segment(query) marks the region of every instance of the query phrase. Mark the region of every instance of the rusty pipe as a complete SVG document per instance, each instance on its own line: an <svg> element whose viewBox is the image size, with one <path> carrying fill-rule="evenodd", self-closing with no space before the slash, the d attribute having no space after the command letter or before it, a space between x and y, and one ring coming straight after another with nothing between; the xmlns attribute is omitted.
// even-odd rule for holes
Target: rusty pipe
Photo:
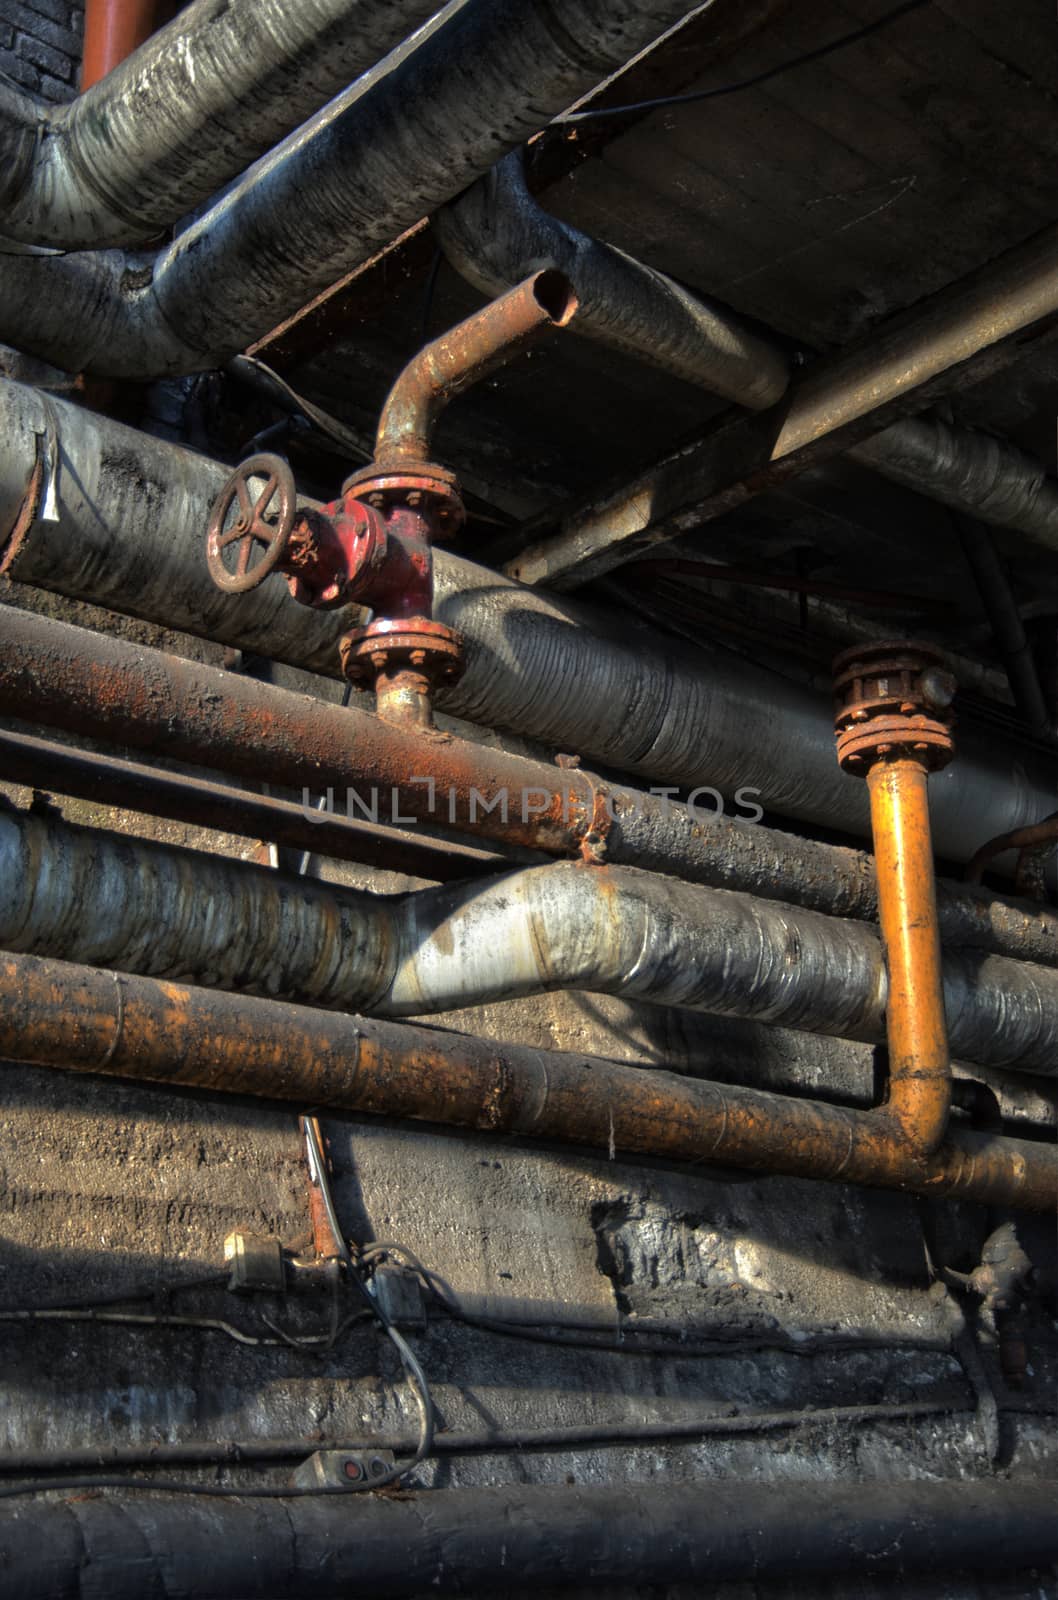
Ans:
<svg viewBox="0 0 1058 1600"><path fill-rule="evenodd" d="M937 1152L919 1160L882 1110L865 1112L576 1055L550 1053L431 1028L352 1017L239 994L231 995L24 955L0 955L0 1058L68 1070L252 1096L586 1146L626 1157L647 1156L696 1165L713 1163L1036 1210L1053 1209L1058 1191L1058 1152L1050 1145L951 1127Z"/></svg>
<svg viewBox="0 0 1058 1600"><path fill-rule="evenodd" d="M428 838L366 819L339 815L234 786L119 759L3 728L0 732L0 777L3 781L212 830L281 845L314 856L359 863L433 881L465 880L498 871L510 865L509 857L466 844Z"/></svg>
<svg viewBox="0 0 1058 1600"><path fill-rule="evenodd" d="M942 652L928 643L895 640L853 647L835 658L836 735L839 766L848 773L867 776L877 877L879 914L887 972L888 1116L910 1149L921 1157L933 1153L943 1138L951 1107L951 1059L945 1011L941 948L927 785L929 772L942 769L952 760L951 709L958 688Z"/></svg>
<svg viewBox="0 0 1058 1600"><path fill-rule="evenodd" d="M906 1138L918 1150L931 1153L941 1141L948 1120L951 1095L950 1059L944 1005L941 957L927 791L928 774L920 762L911 758L875 762L868 775L878 888L879 920L885 948L888 983L886 1022L889 1064L889 1109Z"/></svg>
<svg viewBox="0 0 1058 1600"><path fill-rule="evenodd" d="M577 312L578 298L564 274L551 268L534 274L423 348L401 373L385 401L376 437L375 466L391 471L430 460L433 433L441 413L454 398L515 358L549 328L565 327Z"/></svg>
<svg viewBox="0 0 1058 1600"><path fill-rule="evenodd" d="M987 842L977 851L965 870L964 879L968 884L980 884L985 871L991 862L1008 850L1024 850L1051 844L1058 846L1058 812L1039 823L1010 831Z"/></svg>
<svg viewBox="0 0 1058 1600"><path fill-rule="evenodd" d="M588 855L864 921L875 917L877 906L873 861L867 854L716 816L697 815L661 797L628 787L615 792L585 769L554 766L435 731L425 734L384 724L355 706L345 709L123 640L6 606L0 608L0 715L33 719L53 728L148 752L163 748L172 759L302 789L317 798L333 787L339 807L348 785L372 786L397 803L401 815L558 856ZM1058 916L1043 906L1024 906L987 892L943 883L939 902L944 943L982 949L1051 967L1058 966ZM502 790L531 796L531 812L511 807L506 817L486 805ZM435 794L422 778L433 775Z"/></svg>
<svg viewBox="0 0 1058 1600"><path fill-rule="evenodd" d="M172 0L85 0L84 39L81 81L82 92L106 76L173 16L176 8Z"/></svg>

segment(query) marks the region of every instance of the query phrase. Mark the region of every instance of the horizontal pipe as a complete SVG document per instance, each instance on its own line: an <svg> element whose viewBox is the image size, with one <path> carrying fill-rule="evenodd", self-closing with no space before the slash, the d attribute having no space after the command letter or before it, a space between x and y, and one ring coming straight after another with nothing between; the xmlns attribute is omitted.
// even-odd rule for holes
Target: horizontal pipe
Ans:
<svg viewBox="0 0 1058 1600"><path fill-rule="evenodd" d="M438 695L439 709L487 726L510 728L562 752L690 790L703 784L731 798L744 788L770 812L866 837L869 810L863 786L841 775L834 757L830 703L779 676L724 654L683 653L644 625L541 594L439 549L435 562L435 616L464 635L467 669L459 685ZM224 595L210 580L203 553L210 508L229 473L223 466L22 386L0 381L0 432L7 444L0 461L0 568L7 576L331 675L339 674L337 640L360 615L347 609L307 616L278 578L246 596ZM1053 761L963 727L958 764L936 778L932 794L934 835L939 853L953 860L968 860L982 839L1034 821L1053 808Z"/></svg>
<svg viewBox="0 0 1058 1600"><path fill-rule="evenodd" d="M0 728L0 777L3 781L296 849L307 853L366 865L439 882L474 877L509 866L509 857L456 842L432 841L409 832L358 818L352 818L224 784L127 761Z"/></svg>
<svg viewBox="0 0 1058 1600"><path fill-rule="evenodd" d="M385 897L287 877L260 867L66 824L61 819L11 810L0 814L0 946L138 972L390 1016L423 1016L559 990L582 990L725 1016L746 1017L801 1031L877 1043L886 1037L888 988L881 944L874 928L625 868L560 863L460 885ZM981 1065L1054 1075L1058 1070L1058 974L1022 963L951 953L944 968L952 1055Z"/></svg>
<svg viewBox="0 0 1058 1600"><path fill-rule="evenodd" d="M682 19L687 0L471 0L368 87L354 86L334 108L276 150L233 190L149 261L117 251L72 254L58 259L0 255L0 338L69 370L133 378L197 372L221 366L443 203ZM301 8L273 0L284 16ZM303 245L291 248L292 226Z"/></svg>
<svg viewBox="0 0 1058 1600"><path fill-rule="evenodd" d="M47 106L0 82L0 231L12 238L73 251L147 242L201 204L414 31L437 9L436 0L249 0L191 0L178 17L68 105Z"/></svg>
<svg viewBox="0 0 1058 1600"><path fill-rule="evenodd" d="M732 1411L660 1421L608 1422L524 1428L445 1429L434 1436L432 1456L523 1454L528 1451L555 1453L625 1446L676 1445L707 1439L762 1435L797 1429L809 1424L817 1428L967 1416L952 1404L950 1389L932 1401L881 1403L762 1411ZM299 1462L321 1449L353 1453L390 1450L401 1455L413 1454L418 1441L403 1434L376 1434L354 1439L308 1437L139 1443L0 1450L0 1478L109 1470L277 1465ZM680 1359L682 1341L672 1341L673 1358Z"/></svg>
<svg viewBox="0 0 1058 1600"><path fill-rule="evenodd" d="M877 914L877 891L870 856L722 817L694 816L663 798L631 789L615 790L581 768L562 769L441 734L426 736L390 725L355 707L344 708L6 606L0 609L0 715L32 716L47 726L146 751L164 747L171 758L272 782L321 797L330 789L340 810L351 786L364 803L380 795L399 815L559 856L586 854L617 864L631 864L719 888L740 890L839 916L870 920ZM1058 966L1058 915L1042 906L1019 906L987 891L940 883L939 912L943 939L948 945L980 948L1045 965ZM495 801L508 796L506 816Z"/></svg>
<svg viewBox="0 0 1058 1600"><path fill-rule="evenodd" d="M438 1029L314 1010L242 994L232 995L25 955L0 954L0 1058L68 1070L252 1096L569 1144L608 1152L611 1159L647 1156L693 1165L711 1163L1037 1210L1053 1210L1058 1192L1058 1151L1053 1145L969 1131L953 1122L939 1150L923 1159L910 1150L880 1110L865 1112L576 1055L549 1053Z"/></svg>
<svg viewBox="0 0 1058 1600"><path fill-rule="evenodd" d="M227 1600L233 1593L271 1600L306 1594L325 1600L362 1593L388 1597L427 1594L499 1594L516 1578L519 1589L587 1593L614 1585L713 1584L724 1580L821 1579L844 1573L891 1575L1013 1573L1050 1568L1058 1548L1053 1526L1054 1483L1038 1479L832 1483L728 1482L713 1480L622 1485L525 1485L370 1496L281 1499L278 1505L127 1493L115 1501L85 1497L5 1511L0 1519L8 1600L35 1600L45 1592L61 1600L84 1593L89 1582L114 1600L138 1600L147 1591L194 1594L198 1600Z"/></svg>
<svg viewBox="0 0 1058 1600"><path fill-rule="evenodd" d="M465 278L485 293L497 294L530 271L553 265L566 273L582 300L574 331L627 353L682 380L756 411L775 405L786 392L794 369L779 338L749 331L731 314L693 295L669 277L546 212L529 192L520 152L515 152L434 216L433 225L447 258ZM954 508L1018 530L1051 549L1058 548L1058 483L1047 477L1044 468L1011 444L929 419L904 419L852 447L846 454L889 478ZM871 407L890 399L894 388L922 377L924 355L920 350L903 370L899 361L859 384ZM624 529L619 516L613 521L612 561L599 552L593 570L607 570L634 554L622 547L625 536L649 527L649 509L640 529ZM532 583L545 579L525 551L509 567L512 574ZM872 355L885 353L888 333L865 345L858 360L869 373ZM562 557L553 550L548 558L546 580L564 588ZM847 420L848 399L827 417L828 429ZM959 351L941 347L944 362ZM1019 278L1010 288L1019 295L1025 291Z"/></svg>

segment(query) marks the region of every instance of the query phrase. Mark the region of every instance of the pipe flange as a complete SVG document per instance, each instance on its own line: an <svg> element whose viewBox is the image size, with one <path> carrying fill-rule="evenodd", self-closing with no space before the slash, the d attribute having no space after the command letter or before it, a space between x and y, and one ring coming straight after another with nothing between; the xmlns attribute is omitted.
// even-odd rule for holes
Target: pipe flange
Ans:
<svg viewBox="0 0 1058 1600"><path fill-rule="evenodd" d="M434 538L442 539L454 536L463 524L466 516L455 473L431 462L409 461L391 467L375 462L351 475L343 486L343 494L352 494L383 514L390 506L398 505L429 512L435 523Z"/></svg>
<svg viewBox="0 0 1058 1600"><path fill-rule="evenodd" d="M371 687L379 675L407 671L419 674L435 686L448 687L459 681L465 668L462 637L444 624L424 617L403 619L379 619L342 637L339 648L343 671L353 686Z"/></svg>
<svg viewBox="0 0 1058 1600"><path fill-rule="evenodd" d="M893 756L910 756L934 772L947 765L954 755L951 710L958 684L941 649L927 642L901 641L857 646L841 653L834 661L835 721L838 762L844 770L863 775L875 761Z"/></svg>

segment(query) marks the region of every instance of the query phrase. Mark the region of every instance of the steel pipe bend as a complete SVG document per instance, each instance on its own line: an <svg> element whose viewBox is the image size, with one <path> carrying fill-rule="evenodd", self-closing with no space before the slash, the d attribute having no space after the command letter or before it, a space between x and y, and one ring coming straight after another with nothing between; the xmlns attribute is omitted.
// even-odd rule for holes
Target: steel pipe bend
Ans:
<svg viewBox="0 0 1058 1600"><path fill-rule="evenodd" d="M732 1017L748 1017L801 1031L871 1041L885 1038L886 975L877 933L871 928L730 891L701 888L631 868L597 868L568 862L519 870L493 879L388 897L331 888L251 866L66 824L58 817L0 811L0 946L144 973L388 1016L427 1015L559 989L591 990ZM973 970L959 957L944 975L962 1011L952 1017L951 1047L956 1058L1047 1074L1058 1070L1058 974L993 956Z"/></svg>
<svg viewBox="0 0 1058 1600"><path fill-rule="evenodd" d="M435 0L213 0L191 0L178 17L70 104L48 107L0 83L0 202L4 206L2 232L15 239L72 250L145 243L200 205L424 23L437 10Z"/></svg>
<svg viewBox="0 0 1058 1600"><path fill-rule="evenodd" d="M0 335L68 370L137 378L196 372L222 365L450 198L685 16L686 0L492 0L463 6L373 84L351 89L338 105L259 164L247 179L151 259L111 252L41 260L0 256ZM281 19L301 16L303 0L265 0ZM291 217L314 248L291 249Z"/></svg>
<svg viewBox="0 0 1058 1600"><path fill-rule="evenodd" d="M433 227L448 261L470 282L487 294L496 294L521 280L527 272L553 266L569 276L582 302L574 331L616 348L719 395L758 410L779 401L789 381L789 365L782 350L751 333L732 313L692 295L674 280L549 214L534 199L525 180L522 152L517 150L432 218Z"/></svg>

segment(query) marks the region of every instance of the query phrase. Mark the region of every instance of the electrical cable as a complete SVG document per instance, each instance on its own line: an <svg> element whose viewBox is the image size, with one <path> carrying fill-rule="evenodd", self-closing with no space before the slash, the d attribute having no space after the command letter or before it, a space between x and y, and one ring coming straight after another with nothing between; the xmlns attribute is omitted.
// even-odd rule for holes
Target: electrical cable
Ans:
<svg viewBox="0 0 1058 1600"><path fill-rule="evenodd" d="M319 1139L314 1118L306 1115L302 1120L310 1158L311 1178L318 1186L330 1228L352 1283L380 1324L396 1350L415 1397L420 1413L420 1434L414 1454L406 1463L396 1465L383 1476L364 1481L363 1488L378 1489L403 1478L432 1453L436 1424L435 1411L431 1391L424 1372L414 1352L371 1292L350 1249L338 1217L327 1171L326 1158Z"/></svg>
<svg viewBox="0 0 1058 1600"><path fill-rule="evenodd" d="M304 397L290 385L273 369L257 357L241 355L230 360L225 369L229 375L253 388L289 414L302 416L319 431L357 459L367 462L372 459L372 451L355 431Z"/></svg>
<svg viewBox="0 0 1058 1600"><path fill-rule="evenodd" d="M599 1423L531 1429L449 1431L435 1435L431 1455L501 1454L535 1449L557 1453L615 1445L677 1444L712 1437L733 1437L811 1426L831 1426L916 1419L938 1415L964 1415L974 1409L939 1400L902 1403L882 1403L760 1412L717 1414L698 1418L641 1423ZM245 1465L293 1460L313 1450L359 1453L367 1450L410 1449L410 1440L380 1435L374 1439L348 1442L307 1440L254 1441L199 1450L195 1460L195 1447L175 1447L184 1452L181 1463L189 1467ZM163 1479L135 1481L126 1478L81 1476L37 1481L31 1484L0 1488L0 1498L77 1489L120 1487L143 1491L283 1497L334 1491L317 1487L202 1485ZM167 1464L165 1447L154 1446L140 1465ZM0 1471L17 1470L0 1458Z"/></svg>
<svg viewBox="0 0 1058 1600"><path fill-rule="evenodd" d="M892 1340L828 1338L822 1341L767 1338L722 1338L689 1340L675 1330L670 1338L647 1340L634 1328L625 1327L615 1339L603 1333L594 1337L590 1330L555 1331L556 1324L549 1329L484 1316L464 1309L440 1276L424 1266L414 1252L395 1241L383 1241L366 1246L359 1254L361 1261L369 1264L384 1255L400 1256L422 1282L430 1295L449 1317L463 1325L500 1336L553 1347L590 1350L606 1354L639 1357L658 1356L671 1359L713 1358L726 1353L738 1355L771 1349L801 1358L842 1351L895 1349ZM947 1341L925 1346L920 1340L913 1348L947 1350Z"/></svg>
<svg viewBox="0 0 1058 1600"><path fill-rule="evenodd" d="M931 0L907 0L879 18L830 42L747 78L716 87L663 96L611 107L603 107L567 113L553 120L550 126L563 126L604 118L644 112L659 108L699 102L732 94L766 83L792 70L824 58L882 30L900 18L928 4Z"/></svg>

